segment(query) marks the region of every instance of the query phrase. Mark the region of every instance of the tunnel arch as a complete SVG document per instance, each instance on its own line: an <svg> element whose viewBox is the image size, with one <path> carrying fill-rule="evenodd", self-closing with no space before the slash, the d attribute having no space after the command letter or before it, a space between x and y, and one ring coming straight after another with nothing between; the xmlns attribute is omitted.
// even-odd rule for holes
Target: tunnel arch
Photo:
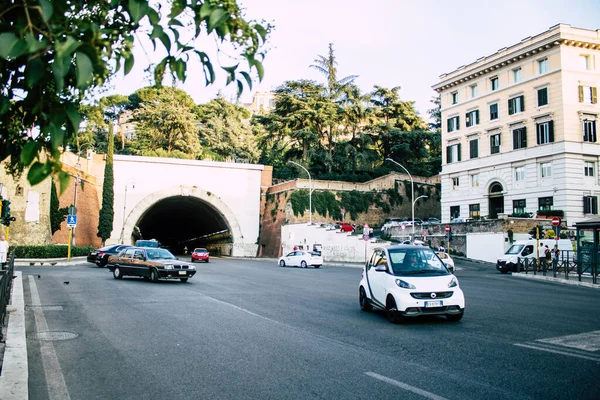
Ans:
<svg viewBox="0 0 600 400"><path fill-rule="evenodd" d="M126 216L121 235L126 244L131 240L135 225L141 222L149 211L162 202L180 198L190 198L202 203L209 208L223 220L230 231L233 244L242 242L243 238L241 227L235 215L223 200L211 193L197 187L183 186L173 186L156 191L146 196L137 203Z"/></svg>

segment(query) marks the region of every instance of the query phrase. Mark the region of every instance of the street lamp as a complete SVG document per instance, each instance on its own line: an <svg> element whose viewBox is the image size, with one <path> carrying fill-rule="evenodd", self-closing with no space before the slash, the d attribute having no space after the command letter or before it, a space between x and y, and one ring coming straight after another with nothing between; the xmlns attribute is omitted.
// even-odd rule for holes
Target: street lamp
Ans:
<svg viewBox="0 0 600 400"><path fill-rule="evenodd" d="M305 167L298 163L290 160L288 162L290 163L298 166L305 170L308 175L309 179L309 224L312 225L312 190L313 192L312 185L312 180L311 176L309 172Z"/></svg>
<svg viewBox="0 0 600 400"><path fill-rule="evenodd" d="M413 213L414 215L414 210L415 204L419 199L424 198L428 198L428 196L426 195L422 195L418 197L414 200L412 207L413 209ZM415 223L414 220L414 216L413 219L413 236L414 234L414 227ZM414 236L413 239L414 241Z"/></svg>
<svg viewBox="0 0 600 400"><path fill-rule="evenodd" d="M411 192L412 212L412 230L413 240L414 238L414 233L415 235L414 228L414 207L415 203L414 194L414 184L413 179L411 175L406 168L397 162L390 158L386 158L385 161L389 161L397 165L403 169L408 175L411 181Z"/></svg>
<svg viewBox="0 0 600 400"><path fill-rule="evenodd" d="M126 215L126 211L127 203L126 205L127 197L127 193L129 185L131 184L132 190L135 189L135 180L131 179L129 179L126 184L125 187L124 204L123 211L122 224L122 228L120 240L121 243L124 243L124 230Z"/></svg>

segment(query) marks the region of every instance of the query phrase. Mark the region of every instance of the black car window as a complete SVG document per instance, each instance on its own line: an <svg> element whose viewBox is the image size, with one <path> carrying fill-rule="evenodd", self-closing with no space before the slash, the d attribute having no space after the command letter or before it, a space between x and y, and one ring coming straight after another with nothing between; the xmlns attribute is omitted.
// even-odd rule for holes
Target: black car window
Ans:
<svg viewBox="0 0 600 400"><path fill-rule="evenodd" d="M137 260L143 260L144 258L143 252L140 250L136 250L134 254L133 258Z"/></svg>
<svg viewBox="0 0 600 400"><path fill-rule="evenodd" d="M126 249L121 253L121 257L123 258L130 259L133 257L134 253L134 249Z"/></svg>

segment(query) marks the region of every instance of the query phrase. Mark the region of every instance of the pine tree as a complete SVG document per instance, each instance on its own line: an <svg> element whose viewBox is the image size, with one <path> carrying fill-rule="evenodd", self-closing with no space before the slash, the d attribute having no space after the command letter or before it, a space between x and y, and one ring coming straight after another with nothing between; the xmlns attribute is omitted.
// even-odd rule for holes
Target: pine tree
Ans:
<svg viewBox="0 0 600 400"><path fill-rule="evenodd" d="M102 207L99 214L99 223L97 236L102 239L102 243L104 246L106 239L110 238L113 228L114 206L114 175L113 166L114 140L113 125L111 120L109 124L108 146L106 162L105 166L103 188L102 193Z"/></svg>

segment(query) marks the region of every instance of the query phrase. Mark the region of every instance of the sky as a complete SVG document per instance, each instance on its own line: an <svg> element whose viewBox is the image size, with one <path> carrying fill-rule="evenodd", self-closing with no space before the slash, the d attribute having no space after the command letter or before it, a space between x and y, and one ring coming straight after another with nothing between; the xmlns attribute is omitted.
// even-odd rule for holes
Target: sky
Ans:
<svg viewBox="0 0 600 400"><path fill-rule="evenodd" d="M529 36L534 36L559 23L565 23L575 27L595 30L600 28L600 0L451 0L238 0L248 19L270 21L275 27L270 36L267 55L264 62L265 76L262 82L256 82L251 92L246 89L240 101L251 103L253 92L273 90L288 80L309 79L324 83L326 79L310 66L319 55L327 55L329 43L333 43L336 58L338 62L338 79L351 75L359 75L355 82L363 92L371 92L375 84L389 88L399 86L402 101L413 101L421 116L428 119L427 111L433 105L429 102L436 94L431 87L439 81L439 76L516 43ZM196 103L205 103L216 97L220 90L229 100L234 98L237 89L232 85L225 87L225 75L218 76L216 84L205 88L202 71L190 65L186 82L177 86L190 94ZM109 92L127 95L148 84L143 71L144 62L159 59L148 53L152 46L145 46L144 53L139 46L136 50L136 65L129 75L117 78ZM210 49L215 46L213 42L204 41L199 44ZM221 59L222 65L229 65L226 59Z"/></svg>

